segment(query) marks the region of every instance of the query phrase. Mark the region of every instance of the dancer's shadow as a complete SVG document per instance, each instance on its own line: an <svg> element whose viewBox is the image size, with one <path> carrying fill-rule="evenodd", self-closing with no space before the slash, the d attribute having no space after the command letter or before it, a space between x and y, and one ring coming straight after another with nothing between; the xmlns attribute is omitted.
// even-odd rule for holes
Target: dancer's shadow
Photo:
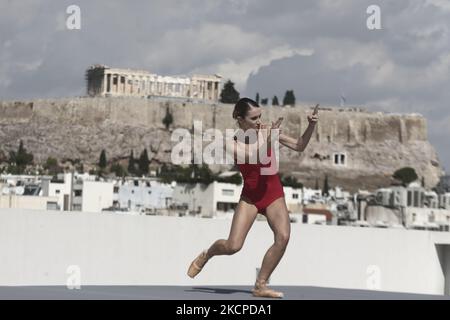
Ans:
<svg viewBox="0 0 450 320"><path fill-rule="evenodd" d="M223 295L224 294L230 294L239 293L252 294L251 290L234 289L217 288L205 287L194 287L191 289L184 290L187 292L199 292L204 293L219 294Z"/></svg>

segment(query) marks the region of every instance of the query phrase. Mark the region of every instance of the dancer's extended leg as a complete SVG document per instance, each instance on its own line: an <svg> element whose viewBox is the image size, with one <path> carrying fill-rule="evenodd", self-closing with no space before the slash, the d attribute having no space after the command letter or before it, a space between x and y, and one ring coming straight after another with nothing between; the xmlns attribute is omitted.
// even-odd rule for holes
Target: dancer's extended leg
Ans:
<svg viewBox="0 0 450 320"><path fill-rule="evenodd" d="M257 216L257 209L253 204L241 199L236 208L233 218L230 233L228 239L220 239L214 242L209 249L202 252L191 264L188 271L188 275L193 278L199 273L210 258L217 255L231 255L239 251L242 247L248 233Z"/></svg>

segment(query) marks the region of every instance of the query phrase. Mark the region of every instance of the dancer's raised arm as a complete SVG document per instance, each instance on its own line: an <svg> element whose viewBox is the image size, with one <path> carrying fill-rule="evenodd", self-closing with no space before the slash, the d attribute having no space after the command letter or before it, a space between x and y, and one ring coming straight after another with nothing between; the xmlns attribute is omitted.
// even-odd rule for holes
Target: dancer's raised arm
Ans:
<svg viewBox="0 0 450 320"><path fill-rule="evenodd" d="M312 115L308 115L307 117L309 124L303 135L296 139L287 135L280 133L279 138L280 144L285 146L291 149L299 152L303 152L307 146L309 142L313 132L316 124L318 120L318 116L319 104L317 104L314 109Z"/></svg>

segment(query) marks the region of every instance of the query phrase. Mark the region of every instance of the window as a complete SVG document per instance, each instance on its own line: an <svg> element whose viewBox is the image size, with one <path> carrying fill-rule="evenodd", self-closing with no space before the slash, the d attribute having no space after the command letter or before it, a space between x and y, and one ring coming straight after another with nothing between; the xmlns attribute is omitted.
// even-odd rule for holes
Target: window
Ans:
<svg viewBox="0 0 450 320"><path fill-rule="evenodd" d="M47 202L47 210L59 210L58 206L56 202Z"/></svg>
<svg viewBox="0 0 450 320"><path fill-rule="evenodd" d="M334 165L346 165L346 157L345 153L335 153L333 159L334 157Z"/></svg>
<svg viewBox="0 0 450 320"><path fill-rule="evenodd" d="M234 194L234 190L232 189L222 189L222 195L227 196L233 196Z"/></svg>
<svg viewBox="0 0 450 320"><path fill-rule="evenodd" d="M119 187L118 186L114 186L114 190L113 191L114 193L118 193L119 191Z"/></svg>
<svg viewBox="0 0 450 320"><path fill-rule="evenodd" d="M60 194L60 190L58 188L55 192L56 194Z"/></svg>
<svg viewBox="0 0 450 320"><path fill-rule="evenodd" d="M82 196L82 190L75 190L74 193L75 197L79 197Z"/></svg>
<svg viewBox="0 0 450 320"><path fill-rule="evenodd" d="M413 206L415 207L419 207L419 195L420 195L418 190L415 190L413 194L414 195L413 200Z"/></svg>
<svg viewBox="0 0 450 320"><path fill-rule="evenodd" d="M219 211L225 211L223 212L231 211L235 209L237 205L237 203L231 203L221 202L217 202L216 205L216 210Z"/></svg>
<svg viewBox="0 0 450 320"><path fill-rule="evenodd" d="M148 194L151 194L153 192L149 191L148 190Z"/></svg>
<svg viewBox="0 0 450 320"><path fill-rule="evenodd" d="M430 223L434 223L435 221L435 215L433 211L432 211L430 215L429 216L429 221Z"/></svg>
<svg viewBox="0 0 450 320"><path fill-rule="evenodd" d="M297 193L293 193L292 198L294 199L298 199L298 194Z"/></svg>

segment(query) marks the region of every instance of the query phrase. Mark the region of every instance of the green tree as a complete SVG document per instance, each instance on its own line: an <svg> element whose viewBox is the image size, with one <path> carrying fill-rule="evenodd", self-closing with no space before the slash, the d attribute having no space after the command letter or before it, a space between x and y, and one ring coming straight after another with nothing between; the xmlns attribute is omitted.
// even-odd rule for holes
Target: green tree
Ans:
<svg viewBox="0 0 450 320"><path fill-rule="evenodd" d="M285 176L287 177L282 177L281 180L283 186L288 186L294 188L303 188L303 184L299 182L298 181L295 177L289 176Z"/></svg>
<svg viewBox="0 0 450 320"><path fill-rule="evenodd" d="M163 163L159 168L159 170L157 172L157 176L159 177L166 173L167 171L167 167L165 163Z"/></svg>
<svg viewBox="0 0 450 320"><path fill-rule="evenodd" d="M101 152L98 165L101 170L101 171L105 169L107 165L106 153L104 149Z"/></svg>
<svg viewBox="0 0 450 320"><path fill-rule="evenodd" d="M131 150L130 155L128 161L128 172L130 175L134 175L136 174L135 161L134 157L133 150Z"/></svg>
<svg viewBox="0 0 450 320"><path fill-rule="evenodd" d="M445 175L440 177L440 180L432 190L439 194L443 194L449 192L450 192L450 180L449 176L445 176Z"/></svg>
<svg viewBox="0 0 450 320"><path fill-rule="evenodd" d="M274 106L278 106L279 104L279 102L277 96L275 95L272 100L272 105Z"/></svg>
<svg viewBox="0 0 450 320"><path fill-rule="evenodd" d="M393 177L394 178L402 182L402 184L406 186L407 185L412 182L418 179L418 177L414 169L410 167L404 167L394 172Z"/></svg>
<svg viewBox="0 0 450 320"><path fill-rule="evenodd" d="M283 105L290 105L294 106L296 102L296 97L295 99L294 91L292 90L287 90L283 99Z"/></svg>
<svg viewBox="0 0 450 320"><path fill-rule="evenodd" d="M167 165L163 164L160 171L159 176L162 182L167 183L174 181L181 183L198 183L209 184L214 181L214 176L207 165L203 164L200 168L197 164L193 164L188 167L174 166L168 167Z"/></svg>
<svg viewBox="0 0 450 320"><path fill-rule="evenodd" d="M4 162L7 162L8 160L6 156L3 152L4 151L0 150L0 164Z"/></svg>
<svg viewBox="0 0 450 320"><path fill-rule="evenodd" d="M23 169L21 170L14 164L10 164L6 169L6 173L12 174L14 175L18 175L23 173Z"/></svg>
<svg viewBox="0 0 450 320"><path fill-rule="evenodd" d="M198 180L200 183L209 184L214 181L214 176L212 172L207 164L202 164L198 171Z"/></svg>
<svg viewBox="0 0 450 320"><path fill-rule="evenodd" d="M18 175L24 172L27 165L29 165L33 163L33 158L34 158L32 154L27 152L26 148L24 147L23 142L24 141L20 140L19 148L18 148L17 152L11 151L10 152L9 162L17 167L16 168L11 170L15 171Z"/></svg>
<svg viewBox="0 0 450 320"><path fill-rule="evenodd" d="M238 91L234 88L234 83L230 80L228 80L224 85L220 95L220 102L225 103L235 103L240 99L240 95Z"/></svg>
<svg viewBox="0 0 450 320"><path fill-rule="evenodd" d="M144 150L141 154L138 162L139 168L140 173L143 174L148 175L149 171L149 166L150 162L148 156L147 149L144 149Z"/></svg>
<svg viewBox="0 0 450 320"><path fill-rule="evenodd" d="M329 186L328 177L329 176L325 175L324 183L323 192L322 191L323 195L328 196L329 194Z"/></svg>
<svg viewBox="0 0 450 320"><path fill-rule="evenodd" d="M165 116L162 121L165 126L166 130L168 130L170 126L173 122L173 116L169 109L168 105L166 108L166 112Z"/></svg>
<svg viewBox="0 0 450 320"><path fill-rule="evenodd" d="M219 182L235 184L235 185L239 185L242 184L242 178L240 174L238 173L235 174L227 177L219 177L219 175L216 176L214 180Z"/></svg>
<svg viewBox="0 0 450 320"><path fill-rule="evenodd" d="M260 98L259 93L256 93L255 101L258 105L259 104Z"/></svg>
<svg viewBox="0 0 450 320"><path fill-rule="evenodd" d="M49 174L53 176L57 175L58 173L62 173L63 171L63 170L58 164L58 163L57 159L50 157L48 157L45 164L44 163L43 167L48 173Z"/></svg>
<svg viewBox="0 0 450 320"><path fill-rule="evenodd" d="M44 163L44 168L48 169L49 167L53 167L57 166L58 162L57 159L51 157L47 157L49 158L47 159L45 165Z"/></svg>
<svg viewBox="0 0 450 320"><path fill-rule="evenodd" d="M75 166L75 170L79 173L84 173L84 165L83 163L79 163L79 164Z"/></svg>
<svg viewBox="0 0 450 320"><path fill-rule="evenodd" d="M261 104L263 105L267 105L268 103L268 98L264 98L261 100Z"/></svg>
<svg viewBox="0 0 450 320"><path fill-rule="evenodd" d="M126 171L124 167L119 163L115 163L111 165L111 167L110 171L113 172L116 176L117 177L122 177L126 176Z"/></svg>

